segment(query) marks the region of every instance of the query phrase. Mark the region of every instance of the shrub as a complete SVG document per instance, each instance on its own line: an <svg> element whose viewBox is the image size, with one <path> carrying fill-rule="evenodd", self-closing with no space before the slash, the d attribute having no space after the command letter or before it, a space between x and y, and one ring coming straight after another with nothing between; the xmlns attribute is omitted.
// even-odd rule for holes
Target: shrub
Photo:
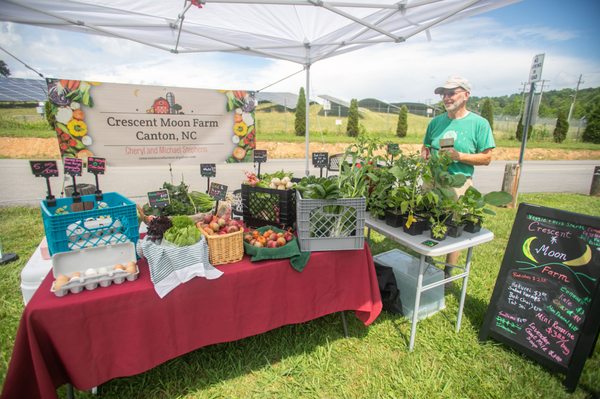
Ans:
<svg viewBox="0 0 600 399"><path fill-rule="evenodd" d="M400 109L398 121L396 131L396 135L399 137L406 137L408 128L408 110L406 106L407 105L402 105L401 109Z"/></svg>
<svg viewBox="0 0 600 399"><path fill-rule="evenodd" d="M523 115L521 115L521 116L518 123L517 128L515 135L516 139L520 141L522 141L523 135Z"/></svg>
<svg viewBox="0 0 600 399"><path fill-rule="evenodd" d="M484 102L482 107L481 116L486 119L489 123L493 131L493 128L494 123L493 110L493 106L492 102L488 97Z"/></svg>
<svg viewBox="0 0 600 399"><path fill-rule="evenodd" d="M587 117L588 121L582 137L583 142L589 142L597 144L600 144L600 106L597 105L591 112Z"/></svg>
<svg viewBox="0 0 600 399"><path fill-rule="evenodd" d="M301 87L299 93L298 99L295 112L295 126L294 124L295 131L296 136L305 136L306 130L306 99L305 92L303 87Z"/></svg>
<svg viewBox="0 0 600 399"><path fill-rule="evenodd" d="M348 113L348 117L346 133L349 137L357 137L360 131L359 128L358 102L356 99L352 99L350 105Z"/></svg>
<svg viewBox="0 0 600 399"><path fill-rule="evenodd" d="M553 132L553 136L554 142L558 143L562 143L565 139L569 128L569 124L566 117L564 110L559 110L557 116L557 120L555 128Z"/></svg>

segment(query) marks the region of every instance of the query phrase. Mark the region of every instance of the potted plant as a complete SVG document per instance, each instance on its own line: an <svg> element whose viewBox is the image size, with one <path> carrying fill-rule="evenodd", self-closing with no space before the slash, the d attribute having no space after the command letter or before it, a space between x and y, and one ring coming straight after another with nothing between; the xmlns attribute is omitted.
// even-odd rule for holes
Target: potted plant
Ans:
<svg viewBox="0 0 600 399"><path fill-rule="evenodd" d="M512 195L502 191L496 191L488 193L484 195L480 193L475 187L469 187L459 201L461 205L462 213L461 217L465 225L465 230L472 233L477 232L480 230L484 220L487 215L496 215L495 211L487 207L487 205L500 206L506 205L512 201Z"/></svg>

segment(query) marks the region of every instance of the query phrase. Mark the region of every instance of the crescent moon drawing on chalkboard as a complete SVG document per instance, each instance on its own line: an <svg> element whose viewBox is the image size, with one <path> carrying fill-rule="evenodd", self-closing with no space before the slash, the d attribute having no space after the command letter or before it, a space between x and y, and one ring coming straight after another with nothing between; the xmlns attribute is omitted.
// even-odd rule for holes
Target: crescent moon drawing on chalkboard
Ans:
<svg viewBox="0 0 600 399"><path fill-rule="evenodd" d="M572 267L582 266L585 265L591 261L592 256L592 252L590 246L586 244L586 249L584 253L579 257L572 260L563 262L564 265Z"/></svg>
<svg viewBox="0 0 600 399"><path fill-rule="evenodd" d="M530 246L532 241L536 239L535 235L532 237L528 238L524 243L522 247L523 254L532 261L537 264L538 263L537 261L533 256L530 251Z"/></svg>

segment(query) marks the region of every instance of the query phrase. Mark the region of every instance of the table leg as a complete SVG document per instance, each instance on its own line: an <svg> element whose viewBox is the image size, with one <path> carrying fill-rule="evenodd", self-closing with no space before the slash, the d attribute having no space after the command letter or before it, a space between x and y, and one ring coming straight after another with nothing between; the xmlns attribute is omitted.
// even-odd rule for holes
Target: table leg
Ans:
<svg viewBox="0 0 600 399"><path fill-rule="evenodd" d="M410 339L409 344L409 351L412 351L414 347L414 343L416 334L416 330L418 321L418 311L420 306L421 288L422 290L423 277L426 265L425 260L425 256L421 254L420 258L420 262L419 273L417 279L417 284L414 305L411 327Z"/></svg>
<svg viewBox="0 0 600 399"><path fill-rule="evenodd" d="M456 332L458 333L460 330L462 316L466 294L471 262L472 252L472 247L468 249L465 268L465 275L463 279L458 314L456 326Z"/></svg>
<svg viewBox="0 0 600 399"><path fill-rule="evenodd" d="M75 399L74 390L73 385L72 385L69 383L66 384L66 389L67 399Z"/></svg>
<svg viewBox="0 0 600 399"><path fill-rule="evenodd" d="M348 338L348 334L347 323L344 311L340 311L341 315L343 327L344 334L345 338Z"/></svg>

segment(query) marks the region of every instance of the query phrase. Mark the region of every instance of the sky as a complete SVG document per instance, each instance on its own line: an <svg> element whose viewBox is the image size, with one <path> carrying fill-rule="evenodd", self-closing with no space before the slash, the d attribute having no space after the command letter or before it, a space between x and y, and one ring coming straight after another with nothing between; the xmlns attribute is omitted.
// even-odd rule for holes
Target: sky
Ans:
<svg viewBox="0 0 600 399"><path fill-rule="evenodd" d="M600 15L600 0L524 0L490 12L431 29L431 41L424 33L411 38L406 43L374 46L317 62L311 67L310 98L315 99L320 95L330 95L344 100L374 98L389 102L418 102L431 103L440 100L432 91L452 75L466 76L473 86L472 95L480 97L508 95L521 92L528 77L533 57L537 54L545 54L542 76L544 90L575 89L581 74L583 80L579 88L600 87L600 26L597 22ZM0 22L0 46L46 77L109 82L212 89L240 89L298 93L306 78L303 71L270 87L264 88L291 74L303 70L301 65L285 61L219 53L187 54L173 54L129 41L4 22ZM0 59L7 63L13 78L40 78L37 74L0 49Z"/></svg>

